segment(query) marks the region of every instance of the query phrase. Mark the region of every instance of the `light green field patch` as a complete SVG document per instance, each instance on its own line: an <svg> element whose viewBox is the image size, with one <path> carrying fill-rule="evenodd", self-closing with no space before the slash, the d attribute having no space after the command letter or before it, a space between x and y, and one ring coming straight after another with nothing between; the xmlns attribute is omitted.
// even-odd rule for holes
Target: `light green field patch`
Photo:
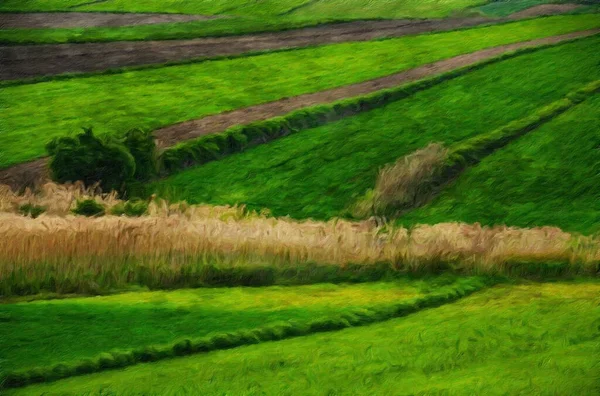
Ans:
<svg viewBox="0 0 600 396"><path fill-rule="evenodd" d="M169 0L143 0L139 1L123 0L112 0L93 2L81 0L32 0L28 1L16 0L3 0L0 6L0 10L17 11L50 11L65 10L88 11L149 12L183 13L192 14L221 14L254 17L268 16L275 17L285 14L291 14L295 16L313 19L338 18L351 17L355 18L436 17L445 16L455 10L460 10L475 5L483 4L487 0L383 0L322 0L318 1L310 0L267 0L257 1L235 0L201 0L191 1Z"/></svg>
<svg viewBox="0 0 600 396"><path fill-rule="evenodd" d="M408 394L426 393L473 394L562 394L593 395L598 389L599 366L600 284L596 281L570 283L533 284L495 287L454 303L406 317L370 326L211 353L132 367L121 371L107 372L59 381L55 383L18 389L8 394L96 394L100 391L122 395L135 393L182 394L272 394L285 395L334 393L341 394L397 394L399 389Z"/></svg>
<svg viewBox="0 0 600 396"><path fill-rule="evenodd" d="M12 370L94 357L100 353L115 349L129 349L149 345L168 344L182 337L198 338L208 334L255 328L274 322L293 320L303 322L329 315L337 315L352 309L393 303L423 295L439 282L433 278L429 280L407 280L349 285L322 284L303 286L250 288L246 287L127 293L101 297L76 298L0 305L0 342L1 369Z"/></svg>

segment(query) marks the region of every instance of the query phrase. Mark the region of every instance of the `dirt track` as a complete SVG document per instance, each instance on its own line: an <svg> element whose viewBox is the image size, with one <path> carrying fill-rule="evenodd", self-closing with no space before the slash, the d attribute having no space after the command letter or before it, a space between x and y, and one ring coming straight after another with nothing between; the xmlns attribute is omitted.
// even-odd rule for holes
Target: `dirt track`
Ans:
<svg viewBox="0 0 600 396"><path fill-rule="evenodd" d="M45 13L37 12L35 13L0 13L0 29L27 28L64 28L87 27L114 27L135 25L150 24L185 22L200 20L212 19L215 17L198 15L172 14L140 13L79 12L59 12Z"/></svg>
<svg viewBox="0 0 600 396"><path fill-rule="evenodd" d="M592 30L545 38L486 49L433 63L388 76L356 84L341 87L329 90L303 95L214 115L166 127L155 131L155 135L161 146L168 146L180 141L222 131L232 126L266 119L282 115L297 109L312 105L321 104L397 86L482 61L513 50L564 41L600 33L600 29ZM7 184L16 188L25 184L30 184L46 176L46 158L35 161L17 165L0 171L0 184Z"/></svg>

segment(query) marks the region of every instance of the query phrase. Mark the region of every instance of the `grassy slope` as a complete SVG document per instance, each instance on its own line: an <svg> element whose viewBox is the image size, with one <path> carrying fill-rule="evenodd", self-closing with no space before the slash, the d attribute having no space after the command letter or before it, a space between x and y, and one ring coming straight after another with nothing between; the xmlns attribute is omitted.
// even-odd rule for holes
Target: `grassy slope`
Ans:
<svg viewBox="0 0 600 396"><path fill-rule="evenodd" d="M483 160L479 165L466 171L455 183L430 204L412 212L399 220L403 223L433 223L452 221L480 222L484 224L506 224L524 227L547 225L555 225L567 230L589 233L600 231L600 95L597 95L559 117Z"/></svg>
<svg viewBox="0 0 600 396"><path fill-rule="evenodd" d="M408 37L374 42L348 43L228 60L209 61L177 66L30 84L7 87L0 90L0 100L3 104L3 154L0 158L0 168L44 155L44 146L51 138L75 131L82 126L94 126L98 132L115 133L134 127L155 128L211 114L309 92L317 91L382 76L437 60L487 47L600 26L600 19L585 15L568 18L549 18L454 32ZM32 106L36 109L34 118L31 113Z"/></svg>
<svg viewBox="0 0 600 396"><path fill-rule="evenodd" d="M316 2L309 0L268 0L258 1L236 0L208 0L191 1L169 0L144 0L140 1L122 0L110 0L87 5L80 5L89 1L81 0L59 0L41 1L3 0L0 6L0 11L55 11L60 10L138 12L158 12L214 15L219 14L261 17L262 16L276 16L290 13L312 19L331 16L336 17L354 17L358 18L373 17L443 17L455 10L459 10L486 2L486 0L448 0L440 2L439 0L422 0L384 1L372 2L365 0L323 0Z"/></svg>
<svg viewBox="0 0 600 396"><path fill-rule="evenodd" d="M293 320L306 322L324 316L340 314L349 309L398 302L406 298L416 297L436 282L435 277L428 280L412 281L408 280L350 285L322 284L294 287L195 289L167 291L128 293L105 297L79 298L0 305L0 333L2 340L0 344L0 371L18 369L94 357L99 354L116 348L127 349L148 345L167 344L183 337L201 337L211 333L256 328L273 322Z"/></svg>
<svg viewBox="0 0 600 396"><path fill-rule="evenodd" d="M408 394L543 394L547 393L589 395L599 392L600 368L597 363L600 347L598 340L600 283L596 282L501 286L484 291L455 303L424 311L408 317L365 327L212 353L151 364L138 365L119 372L108 372L60 381L55 383L18 389L8 394L77 394L103 392L124 395L134 389L137 393L178 394L279 394L284 395L307 394L397 394L399 389Z"/></svg>
<svg viewBox="0 0 600 396"><path fill-rule="evenodd" d="M600 55L595 49L600 43L600 37L595 37L500 62L419 93L408 99L391 104L386 107L313 129L304 131L203 166L192 168L158 182L154 187L164 195L195 202L226 203L230 204L242 202L254 207L268 207L277 215L324 218L338 215L367 189L373 186L378 168L433 141L441 141L448 144L503 125L561 97L573 89L600 76L600 71L597 67Z"/></svg>

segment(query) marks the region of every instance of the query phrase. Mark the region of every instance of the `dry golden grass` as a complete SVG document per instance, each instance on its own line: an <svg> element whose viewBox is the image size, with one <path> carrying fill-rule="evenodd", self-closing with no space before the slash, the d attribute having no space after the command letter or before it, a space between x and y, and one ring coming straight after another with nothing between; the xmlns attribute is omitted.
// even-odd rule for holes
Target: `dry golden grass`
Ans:
<svg viewBox="0 0 600 396"><path fill-rule="evenodd" d="M80 181L73 184L59 184L51 182L47 182L34 191L27 189L21 194L16 193L8 186L0 184L0 213L18 213L21 206L28 204L43 207L46 215L65 216L72 214L71 210L75 208L78 200L92 199L104 206L107 212L117 205L123 202L116 192L104 193L97 186L85 187ZM239 217L245 215L245 208L241 206L237 207L202 205L189 206L185 203L170 204L163 200L153 199L149 203L148 212L149 216L167 216L173 214L182 214L186 216L218 217L227 216Z"/></svg>
<svg viewBox="0 0 600 396"><path fill-rule="evenodd" d="M418 226L413 229L379 227L369 222L330 221L326 223L311 221L298 222L285 218L269 218L258 216L215 216L211 212L193 211L185 214L151 216L136 218L109 216L101 218L41 216L36 219L5 213L0 215L0 282L10 282L16 275L28 281L56 276L95 282L98 277L114 276L126 283L141 269L151 277L160 278L160 284L169 284L169 278L195 268L203 258L209 257L218 264L233 262L237 265L248 266L258 263L276 266L297 265L304 263L334 264L343 267L349 264L371 265L383 262L400 271L419 272L451 269L466 273L505 274L519 272L523 263L537 263L541 267L533 271L544 273L546 264L560 262L566 272L595 274L600 258L600 243L592 238L573 235L551 227L523 229L450 223Z"/></svg>
<svg viewBox="0 0 600 396"><path fill-rule="evenodd" d="M363 200L359 201L353 211L356 217L365 217L371 215L384 215L417 206L429 196L435 178L438 174L448 155L448 149L437 143L431 143L426 147L399 159L394 163L386 166L379 171L375 188L367 194Z"/></svg>
<svg viewBox="0 0 600 396"><path fill-rule="evenodd" d="M70 210L79 198L93 198L109 208L120 202L115 194L104 194L79 186L62 186L47 184L37 193L27 192L21 197L3 189L0 196L0 295L28 294L44 290L81 292L138 284L160 287L176 287L180 285L203 284L197 279L211 277L204 272L208 267L253 270L257 267L284 270L299 268L306 264L322 266L328 265L344 271L348 268L373 268L383 263L390 270L405 272L437 272L447 270L471 274L598 274L600 258L600 241L592 237L573 235L552 227L525 229L509 227L483 227L477 224L444 223L435 225L419 225L409 230L371 221L356 222L337 220L327 222L297 221L287 218L274 218L261 214L247 212L244 207L217 207L206 205L169 204L164 201L151 200L148 215L137 218L110 216L91 218L71 215ZM14 213L23 202L46 206L47 212L34 219Z"/></svg>

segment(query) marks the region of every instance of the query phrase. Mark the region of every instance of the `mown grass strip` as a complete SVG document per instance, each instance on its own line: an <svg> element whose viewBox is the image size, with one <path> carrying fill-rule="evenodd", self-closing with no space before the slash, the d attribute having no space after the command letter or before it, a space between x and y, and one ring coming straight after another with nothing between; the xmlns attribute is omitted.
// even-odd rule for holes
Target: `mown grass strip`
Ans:
<svg viewBox="0 0 600 396"><path fill-rule="evenodd" d="M4 388L20 387L35 383L55 381L59 379L129 366L139 363L152 362L169 358L238 347L244 345L248 345L324 332L340 330L345 328L370 324L408 315L427 308L437 307L457 300L498 282L496 279L477 277L459 280L457 285L446 287L426 296L399 303L363 309L337 316L324 317L305 323L284 322L279 324L261 327L251 330L226 333L195 339L184 339L170 345L152 346L127 351L104 353L95 358L73 363L59 364L47 367L41 367L23 371L7 373L0 381Z"/></svg>
<svg viewBox="0 0 600 396"><path fill-rule="evenodd" d="M457 277L447 274L440 276L399 276L391 281L335 284L329 283L295 286L204 288L152 291L139 287L133 291L105 296L66 296L60 299L31 302L10 303L14 298L0 298L0 331L3 335L0 350L3 368L15 371L90 358L107 351L136 349L149 345L170 344L184 337L204 337L212 334L251 329L284 321L309 321L323 316L340 315L350 310L374 305L395 303L411 298L423 296L440 287L451 285Z"/></svg>
<svg viewBox="0 0 600 396"><path fill-rule="evenodd" d="M348 99L341 100L330 104L315 106L292 112L284 116L240 126L232 127L221 133L208 135L181 143L167 149L162 153L161 158L166 173L171 173L194 165L198 165L219 159L227 155L245 150L250 147L260 144L307 129L313 128L364 112L383 107L390 103L404 99L418 92L461 76L489 65L524 54L535 52L546 48L560 46L583 38L579 38L555 44L543 45L509 52L493 58L396 88L382 90L374 93Z"/></svg>

